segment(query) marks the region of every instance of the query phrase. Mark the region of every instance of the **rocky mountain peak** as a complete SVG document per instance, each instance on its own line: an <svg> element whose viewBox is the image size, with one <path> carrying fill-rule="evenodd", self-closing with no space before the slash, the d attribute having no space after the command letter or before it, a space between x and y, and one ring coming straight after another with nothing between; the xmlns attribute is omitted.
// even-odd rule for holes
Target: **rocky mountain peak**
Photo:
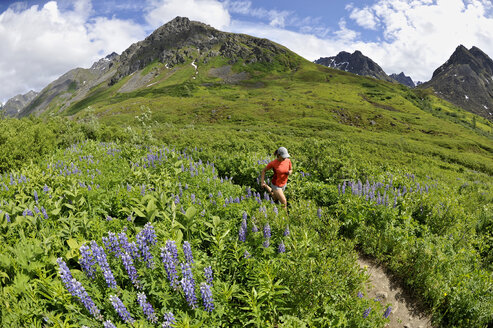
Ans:
<svg viewBox="0 0 493 328"><path fill-rule="evenodd" d="M447 61L434 72L431 80L423 84L422 87L433 87L437 95L467 110L489 119L493 121L493 60L477 47L473 47L469 50L462 45L459 45Z"/></svg>
<svg viewBox="0 0 493 328"><path fill-rule="evenodd" d="M147 66L156 60L170 67L184 63L188 60L201 59L206 61L208 57L219 56L229 58L231 64L243 59L245 63L264 62L272 62L276 55L288 53L287 49L268 40L256 38L247 35L222 32L206 24L190 20L185 17L177 17L157 29L145 39L132 45L120 55L118 70L111 80L112 85L124 77Z"/></svg>
<svg viewBox="0 0 493 328"><path fill-rule="evenodd" d="M455 50L448 60L441 66L434 71L432 78L455 66L462 65L469 65L473 71L478 71L480 64L475 57L473 53L472 53L466 48L462 45L459 45Z"/></svg>
<svg viewBox="0 0 493 328"><path fill-rule="evenodd" d="M99 71L103 71L109 69L113 65L113 61L118 59L119 57L118 53L113 52L105 57L100 59L96 62L94 62L90 69L92 70Z"/></svg>
<svg viewBox="0 0 493 328"><path fill-rule="evenodd" d="M402 72L398 74L394 74L396 73L390 75L391 78L400 83L410 87L413 88L416 86L414 82L411 78L412 77L407 76Z"/></svg>
<svg viewBox="0 0 493 328"><path fill-rule="evenodd" d="M8 116L15 116L35 98L38 94L38 93L32 90L31 90L25 94L21 94L17 95L10 99L4 104L2 108L1 108L3 113Z"/></svg>
<svg viewBox="0 0 493 328"><path fill-rule="evenodd" d="M351 54L345 51L341 51L338 55L330 57L322 57L314 61L315 63L353 73L358 75L374 77L375 78L391 82L393 81L383 70L380 66L367 56L363 55L361 51L357 50Z"/></svg>

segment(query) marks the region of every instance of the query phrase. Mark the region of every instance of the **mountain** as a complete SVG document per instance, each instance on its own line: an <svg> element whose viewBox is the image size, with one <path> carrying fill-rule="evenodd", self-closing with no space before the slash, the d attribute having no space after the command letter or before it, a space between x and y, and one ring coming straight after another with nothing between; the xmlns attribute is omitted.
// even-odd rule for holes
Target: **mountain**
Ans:
<svg viewBox="0 0 493 328"><path fill-rule="evenodd" d="M404 74L402 71L401 73L397 74L394 73L390 75L390 78L400 83L410 87L413 88L416 86L412 79Z"/></svg>
<svg viewBox="0 0 493 328"><path fill-rule="evenodd" d="M133 44L120 55L120 64L115 75L111 79L112 84L156 61L164 63L169 69L190 59L202 60L207 64L208 58L221 56L227 58L230 65L241 61L247 64L262 62L267 63L275 61L274 57L287 54L289 50L271 41L240 34L236 34L219 31L203 23L195 22L183 17L178 17L157 29L143 41Z"/></svg>
<svg viewBox="0 0 493 328"><path fill-rule="evenodd" d="M10 116L15 116L33 100L38 94L38 93L32 90L27 93L23 95L21 94L17 95L10 99L2 106L0 106L0 111L2 111L5 115Z"/></svg>
<svg viewBox="0 0 493 328"><path fill-rule="evenodd" d="M469 50L462 45L459 45L451 56L445 63L435 70L431 80L420 85L420 88L427 88L432 87L436 95L450 102L471 112L493 121L493 60L477 47L473 47Z"/></svg>
<svg viewBox="0 0 493 328"><path fill-rule="evenodd" d="M171 76L178 71L178 66L191 62L192 66L196 67L195 62L206 64L210 61L225 60L224 69L211 72L215 77L231 82L239 82L249 76L246 72L235 73L231 69L234 65L241 67L254 66L258 67L275 66L281 70L295 68L301 58L284 47L266 39L255 38L247 35L230 33L219 31L208 25L190 20L184 17L177 17L156 30L144 40L133 44L120 55L114 53L100 60L89 69L77 68L66 73L43 89L31 103L16 113L8 112L12 115L20 117L35 113L40 114L46 111L72 114L84 108L88 98L98 97L111 87L117 88L116 94L124 94L148 87Z"/></svg>
<svg viewBox="0 0 493 328"><path fill-rule="evenodd" d="M96 62L89 69L77 68L69 71L50 84L37 94L36 97L16 113L6 113L9 115L23 117L35 113L40 114L50 108L57 108L57 110L63 110L72 104L84 98L90 91L94 87L111 77L114 72L111 68L114 60L119 57L115 52Z"/></svg>
<svg viewBox="0 0 493 328"><path fill-rule="evenodd" d="M337 56L327 57L322 57L314 61L315 63L329 67L334 68L363 76L367 76L390 82L394 82L394 80L386 74L380 66L368 57L364 55L358 50L351 54L342 50Z"/></svg>

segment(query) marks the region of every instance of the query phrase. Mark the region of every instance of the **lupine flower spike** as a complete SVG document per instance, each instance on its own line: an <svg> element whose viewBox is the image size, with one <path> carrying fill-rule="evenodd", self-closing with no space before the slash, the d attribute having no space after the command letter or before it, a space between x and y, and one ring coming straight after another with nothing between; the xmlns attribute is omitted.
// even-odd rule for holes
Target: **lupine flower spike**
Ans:
<svg viewBox="0 0 493 328"><path fill-rule="evenodd" d="M204 268L204 275L208 284L211 285L212 285L213 279L213 272L211 266Z"/></svg>
<svg viewBox="0 0 493 328"><path fill-rule="evenodd" d="M284 242L283 244L282 240L278 247L278 252L281 253L285 253L286 249L285 248Z"/></svg>
<svg viewBox="0 0 493 328"><path fill-rule="evenodd" d="M190 307L194 308L198 307L196 305L197 301L195 293L195 280L194 280L190 265L187 263L183 264L183 262L181 265L182 269L183 279L180 281L182 289L185 295L185 297Z"/></svg>
<svg viewBox="0 0 493 328"><path fill-rule="evenodd" d="M183 244L183 249L185 257L187 263L192 264L190 263L194 263L194 261L190 244L188 241L185 241Z"/></svg>
<svg viewBox="0 0 493 328"><path fill-rule="evenodd" d="M142 292L137 294L137 298L138 302L147 318L150 322L155 323L157 322L157 318L155 312L154 314L154 309L151 304L147 302L147 298L145 294Z"/></svg>
<svg viewBox="0 0 493 328"><path fill-rule="evenodd" d="M214 303L211 290L209 285L205 283L201 283L200 288L200 290L203 301L204 306L206 311L211 312L214 310Z"/></svg>
<svg viewBox="0 0 493 328"><path fill-rule="evenodd" d="M59 268L59 273L62 280L64 284L67 289L73 296L77 297L84 306L96 319L101 320L102 318L100 311L95 304L82 285L82 284L72 277L72 275L68 267L64 261L60 258L58 258L57 261Z"/></svg>
<svg viewBox="0 0 493 328"><path fill-rule="evenodd" d="M176 323L176 320L173 314L174 313L169 312L164 314L164 321L162 327L163 328L169 328L173 327Z"/></svg>
<svg viewBox="0 0 493 328"><path fill-rule="evenodd" d="M120 317L121 317L124 322L131 324L135 321L134 320L121 300L115 295L110 295L109 299L111 303Z"/></svg>
<svg viewBox="0 0 493 328"><path fill-rule="evenodd" d="M388 318L390 316L392 309L392 308L390 305L385 311L383 315L384 318Z"/></svg>

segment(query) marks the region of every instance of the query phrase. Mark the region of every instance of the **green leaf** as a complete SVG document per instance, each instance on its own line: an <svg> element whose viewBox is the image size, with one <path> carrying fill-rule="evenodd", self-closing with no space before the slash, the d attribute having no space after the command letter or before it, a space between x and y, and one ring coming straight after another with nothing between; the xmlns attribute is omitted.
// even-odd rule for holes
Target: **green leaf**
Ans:
<svg viewBox="0 0 493 328"><path fill-rule="evenodd" d="M187 210L185 214L186 218L189 220L191 220L198 212L198 211L194 206L190 206Z"/></svg>
<svg viewBox="0 0 493 328"><path fill-rule="evenodd" d="M133 211L137 216L145 218L146 216L143 212L136 208L133 208Z"/></svg>
<svg viewBox="0 0 493 328"><path fill-rule="evenodd" d="M183 239L183 233L180 229L176 229L173 234L173 239L175 240L177 244L180 244Z"/></svg>
<svg viewBox="0 0 493 328"><path fill-rule="evenodd" d="M77 249L77 251L80 247L80 246L76 240L72 238L66 241L68 245L71 249Z"/></svg>
<svg viewBox="0 0 493 328"><path fill-rule="evenodd" d="M73 210L77 209L71 204L67 203L63 204L65 206L68 208L72 209Z"/></svg>

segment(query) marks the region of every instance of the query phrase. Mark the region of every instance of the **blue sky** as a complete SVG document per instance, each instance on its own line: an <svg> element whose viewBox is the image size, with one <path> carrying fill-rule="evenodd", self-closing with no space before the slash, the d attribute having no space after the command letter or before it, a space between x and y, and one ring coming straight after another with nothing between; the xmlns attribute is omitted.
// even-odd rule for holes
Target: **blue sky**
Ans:
<svg viewBox="0 0 493 328"><path fill-rule="evenodd" d="M32 89L38 91L73 67L90 67L93 62L114 51L120 53L133 43L143 39L158 27L177 16L183 16L206 23L223 31L242 33L270 39L284 45L309 60L335 55L341 51L351 52L359 50L377 62L388 74L404 72L416 81L426 81L430 79L434 70L447 60L460 43L467 47L477 46L488 54L493 56L493 6L490 0L357 0L353 1L325 0L314 1L274 0L169 0L32 0L17 2L0 0L0 102Z"/></svg>

